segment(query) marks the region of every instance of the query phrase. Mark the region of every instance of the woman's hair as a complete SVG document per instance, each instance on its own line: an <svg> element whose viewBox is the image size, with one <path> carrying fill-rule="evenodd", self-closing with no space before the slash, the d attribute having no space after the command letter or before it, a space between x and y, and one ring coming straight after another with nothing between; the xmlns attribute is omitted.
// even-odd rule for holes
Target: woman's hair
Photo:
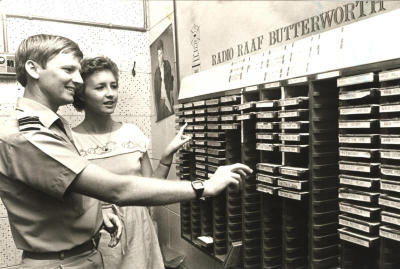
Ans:
<svg viewBox="0 0 400 269"><path fill-rule="evenodd" d="M21 85L25 87L27 83L28 79L28 75L25 69L25 63L29 60L34 61L41 65L42 68L46 68L47 62L60 53L73 53L73 55L82 60L83 54L78 45L73 41L65 37L60 36L43 34L36 35L31 36L22 41L18 48L16 52L16 72L17 80Z"/></svg>
<svg viewBox="0 0 400 269"><path fill-rule="evenodd" d="M84 84L80 85L78 91L74 96L74 100L73 105L78 111L82 111L84 109L85 103L77 96L85 91L85 83L87 79L95 73L101 71L108 70L106 71L111 71L115 78L118 83L119 77L119 70L116 64L112 60L107 57L103 56L91 58L86 58L81 61L81 69L80 73L82 77Z"/></svg>

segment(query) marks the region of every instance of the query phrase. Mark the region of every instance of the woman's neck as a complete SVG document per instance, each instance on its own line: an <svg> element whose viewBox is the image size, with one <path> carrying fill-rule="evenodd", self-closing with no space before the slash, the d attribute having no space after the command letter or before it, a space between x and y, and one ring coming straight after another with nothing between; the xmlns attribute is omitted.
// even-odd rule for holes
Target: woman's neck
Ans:
<svg viewBox="0 0 400 269"><path fill-rule="evenodd" d="M114 121L111 117L111 115L105 115L93 114L85 112L85 117L83 122L82 123L83 128L88 132L93 133L99 134L103 133L107 133L111 131L113 127L114 123Z"/></svg>

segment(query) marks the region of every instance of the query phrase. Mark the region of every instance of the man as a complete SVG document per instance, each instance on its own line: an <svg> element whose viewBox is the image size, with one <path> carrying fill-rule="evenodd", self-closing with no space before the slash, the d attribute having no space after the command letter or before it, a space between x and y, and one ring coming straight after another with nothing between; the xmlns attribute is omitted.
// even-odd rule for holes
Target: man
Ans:
<svg viewBox="0 0 400 269"><path fill-rule="evenodd" d="M158 66L155 72L154 81L155 103L157 115L157 122L173 114L174 97L173 94L173 82L174 78L171 72L171 67L170 63L166 60L164 60L164 49L162 40L159 40L157 47L157 54Z"/></svg>
<svg viewBox="0 0 400 269"><path fill-rule="evenodd" d="M16 65L17 79L25 88L24 97L17 100L16 113L0 124L0 196L7 210L12 233L16 246L24 251L21 268L66 268L76 269L103 268L101 256L97 251L98 231L102 222L98 201L92 198L119 205L158 205L216 195L230 184L240 185L241 177L253 171L245 165L241 164L220 167L208 181L192 183L187 181L167 181L160 179L116 175L89 162L79 155L72 141L70 128L67 122L56 113L60 106L72 103L77 86L83 82L79 72L82 53L76 43L64 37L47 35L36 35L28 38L21 43L16 53Z"/></svg>

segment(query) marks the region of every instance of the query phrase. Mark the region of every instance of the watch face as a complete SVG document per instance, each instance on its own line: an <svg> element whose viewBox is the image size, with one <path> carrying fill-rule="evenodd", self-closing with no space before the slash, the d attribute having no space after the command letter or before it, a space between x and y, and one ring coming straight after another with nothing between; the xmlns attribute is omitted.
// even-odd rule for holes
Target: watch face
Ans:
<svg viewBox="0 0 400 269"><path fill-rule="evenodd" d="M204 188L203 183L202 181L193 181L192 184L193 182L193 187L197 189L199 189Z"/></svg>

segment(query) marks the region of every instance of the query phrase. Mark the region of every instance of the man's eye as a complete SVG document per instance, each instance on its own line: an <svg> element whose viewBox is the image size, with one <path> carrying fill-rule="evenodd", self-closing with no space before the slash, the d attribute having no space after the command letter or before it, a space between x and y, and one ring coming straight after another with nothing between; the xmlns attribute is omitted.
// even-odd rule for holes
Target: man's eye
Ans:
<svg viewBox="0 0 400 269"><path fill-rule="evenodd" d="M68 73L72 73L73 71L73 69L71 68L62 68Z"/></svg>

